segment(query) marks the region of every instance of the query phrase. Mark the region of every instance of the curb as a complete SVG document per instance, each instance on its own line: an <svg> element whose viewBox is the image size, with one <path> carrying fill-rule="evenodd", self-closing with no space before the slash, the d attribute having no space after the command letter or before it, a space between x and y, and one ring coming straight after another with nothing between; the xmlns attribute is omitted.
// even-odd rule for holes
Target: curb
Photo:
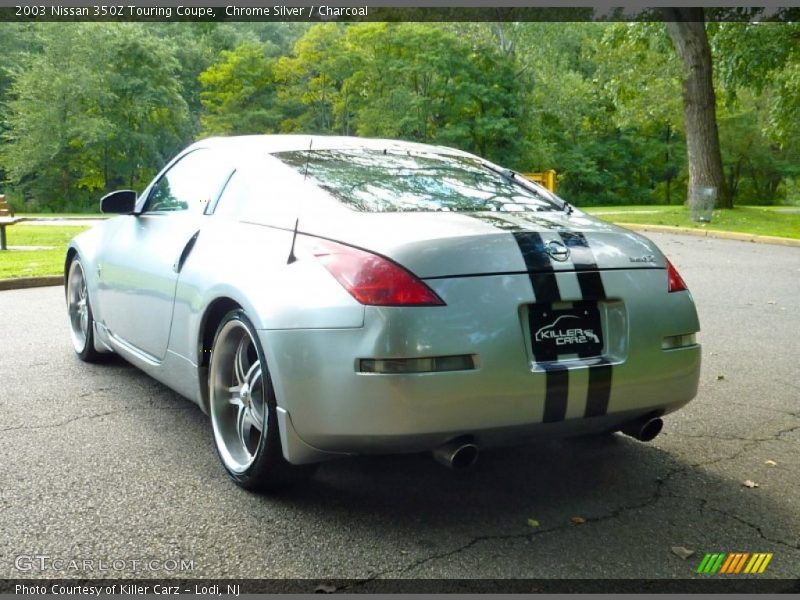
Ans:
<svg viewBox="0 0 800 600"><path fill-rule="evenodd" d="M637 231L643 232L666 233L672 233L702 237L742 241L754 243L758 243L796 247L800 247L800 239L787 238L774 236L769 236L709 229L699 229L684 227L640 224L633 223L615 222L616 225Z"/></svg>
<svg viewBox="0 0 800 600"><path fill-rule="evenodd" d="M17 278L0 280L0 291L50 286L59 286L64 284L64 277L60 275L56 276L31 277L23 278Z"/></svg>

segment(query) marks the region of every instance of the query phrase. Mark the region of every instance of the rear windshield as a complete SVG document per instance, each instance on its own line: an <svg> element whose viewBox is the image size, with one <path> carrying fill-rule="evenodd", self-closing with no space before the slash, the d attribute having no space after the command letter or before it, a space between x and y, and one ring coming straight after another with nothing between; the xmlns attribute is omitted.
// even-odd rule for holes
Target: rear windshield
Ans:
<svg viewBox="0 0 800 600"><path fill-rule="evenodd" d="M499 212L546 211L561 209L561 202L546 190L521 182L510 172L500 172L471 157L392 150L348 149L344 150L320 150L283 152L275 154L278 159L295 169L344 204L355 210L366 212L494 211Z"/></svg>

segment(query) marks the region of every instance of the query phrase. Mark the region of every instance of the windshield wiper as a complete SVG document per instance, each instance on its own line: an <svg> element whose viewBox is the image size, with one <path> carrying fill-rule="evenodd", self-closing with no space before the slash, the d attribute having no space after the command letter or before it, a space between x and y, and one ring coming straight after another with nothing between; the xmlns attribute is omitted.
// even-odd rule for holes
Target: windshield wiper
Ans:
<svg viewBox="0 0 800 600"><path fill-rule="evenodd" d="M551 203L555 203L557 207L564 211L567 215L571 215L573 211L573 207L565 200L556 196L546 188L544 188L552 198L543 195L536 185L526 177L522 176L520 177L518 173L510 169L497 169L483 161L479 163L483 167L513 183L521 186L534 193L540 198L546 202ZM557 201L562 202L559 208Z"/></svg>

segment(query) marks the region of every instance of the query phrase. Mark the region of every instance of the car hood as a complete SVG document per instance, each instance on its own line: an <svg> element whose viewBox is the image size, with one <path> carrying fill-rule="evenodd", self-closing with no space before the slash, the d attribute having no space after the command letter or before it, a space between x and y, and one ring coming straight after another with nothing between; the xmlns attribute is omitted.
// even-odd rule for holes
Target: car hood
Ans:
<svg viewBox="0 0 800 600"><path fill-rule="evenodd" d="M403 265L421 278L524 272L540 269L560 271L596 269L665 268L664 258L654 243L641 235L590 216L576 209L570 214L560 211L525 213L476 212L468 213L428 212L360 213L349 210L326 215L320 214L300 220L299 232L342 242L384 255ZM560 260L551 259L545 249L551 242L561 253ZM566 259L558 245L566 246L570 251Z"/></svg>

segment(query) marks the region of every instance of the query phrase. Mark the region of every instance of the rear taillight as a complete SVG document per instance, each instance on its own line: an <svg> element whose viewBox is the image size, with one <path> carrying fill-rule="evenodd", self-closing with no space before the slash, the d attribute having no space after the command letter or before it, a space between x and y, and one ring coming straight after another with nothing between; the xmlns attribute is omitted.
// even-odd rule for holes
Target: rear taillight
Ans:
<svg viewBox="0 0 800 600"><path fill-rule="evenodd" d="M688 289L686 284L676 269L669 260L665 258L668 280L668 291L669 293L687 290Z"/></svg>
<svg viewBox="0 0 800 600"><path fill-rule="evenodd" d="M412 273L396 263L382 256L331 241L311 238L301 243L315 256L348 292L359 302L366 305L391 306L441 306L445 304L439 296Z"/></svg>

